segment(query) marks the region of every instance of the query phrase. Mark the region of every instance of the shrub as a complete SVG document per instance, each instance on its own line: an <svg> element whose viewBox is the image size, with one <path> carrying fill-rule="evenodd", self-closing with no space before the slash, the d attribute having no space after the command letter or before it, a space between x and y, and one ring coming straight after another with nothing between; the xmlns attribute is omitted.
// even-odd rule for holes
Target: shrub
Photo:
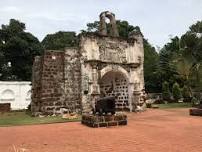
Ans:
<svg viewBox="0 0 202 152"><path fill-rule="evenodd" d="M153 107L152 106L152 103L146 103L146 107L149 108Z"/></svg>
<svg viewBox="0 0 202 152"><path fill-rule="evenodd" d="M177 82L173 84L172 91L173 97L175 101L178 101L182 96L180 88L178 83Z"/></svg>
<svg viewBox="0 0 202 152"><path fill-rule="evenodd" d="M162 96L164 100L170 101L170 95L171 97L170 93L171 95L169 88L169 83L165 81L162 86Z"/></svg>
<svg viewBox="0 0 202 152"><path fill-rule="evenodd" d="M191 91L187 85L184 85L183 89L182 90L182 95L184 99L184 102L190 102L191 100L192 95L191 97Z"/></svg>
<svg viewBox="0 0 202 152"><path fill-rule="evenodd" d="M196 97L193 97L191 101L192 105L192 106L196 106L200 104L199 99L198 101Z"/></svg>

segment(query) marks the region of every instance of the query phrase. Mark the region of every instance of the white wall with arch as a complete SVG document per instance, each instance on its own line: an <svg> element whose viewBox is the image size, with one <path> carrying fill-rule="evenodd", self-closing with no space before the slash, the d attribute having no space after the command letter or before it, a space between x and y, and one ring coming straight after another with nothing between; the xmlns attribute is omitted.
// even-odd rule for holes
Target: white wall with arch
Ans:
<svg viewBox="0 0 202 152"><path fill-rule="evenodd" d="M11 109L14 110L25 109L30 104L31 100L31 82L27 81L0 81L0 103L10 103L11 105Z"/></svg>

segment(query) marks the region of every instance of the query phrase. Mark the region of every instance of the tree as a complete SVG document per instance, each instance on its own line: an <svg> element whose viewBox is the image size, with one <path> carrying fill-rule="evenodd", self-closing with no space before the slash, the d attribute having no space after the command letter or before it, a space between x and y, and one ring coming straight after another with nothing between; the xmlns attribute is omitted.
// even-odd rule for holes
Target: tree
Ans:
<svg viewBox="0 0 202 152"><path fill-rule="evenodd" d="M92 23L87 23L87 32L98 32L99 26L99 21L95 21ZM83 31L85 31L84 29Z"/></svg>
<svg viewBox="0 0 202 152"><path fill-rule="evenodd" d="M127 38L128 38L130 32L134 31L135 29L135 31L140 33L141 35L142 33L139 27L140 26L135 26L131 25L126 21L117 20L116 23L117 23L117 27L119 32L120 37Z"/></svg>
<svg viewBox="0 0 202 152"><path fill-rule="evenodd" d="M162 75L162 79L163 77L164 81L168 81L171 85L176 81L182 86L185 84L191 91L191 88L197 89L198 91L202 90L202 82L201 78L202 76L201 72L202 54L202 22L198 21L197 23L192 25L189 29L181 38L177 37L172 38L171 41L164 46L160 53L160 59L159 66L161 69Z"/></svg>
<svg viewBox="0 0 202 152"><path fill-rule="evenodd" d="M187 85L184 85L183 89L182 90L182 95L184 99L185 102L190 102L191 101L192 93L190 89Z"/></svg>
<svg viewBox="0 0 202 152"><path fill-rule="evenodd" d="M170 91L169 87L169 83L165 81L162 85L162 96L164 100L169 101L170 99L171 94Z"/></svg>
<svg viewBox="0 0 202 152"><path fill-rule="evenodd" d="M36 55L40 55L42 49L40 43L37 38L32 35L31 33L25 32L25 24L20 22L20 21L14 19L10 19L9 25L2 25L0 31L0 42L1 40L0 50L1 58L3 58L3 61L1 61L1 68L0 74L1 72L0 79L3 80L31 80L32 65L34 58Z"/></svg>
<svg viewBox="0 0 202 152"><path fill-rule="evenodd" d="M78 37L77 37L75 32L68 32L61 31L57 32L53 34L48 34L42 41L43 48L46 49L60 50L65 48L66 47L74 47L78 46Z"/></svg>
<svg viewBox="0 0 202 152"><path fill-rule="evenodd" d="M147 92L161 92L161 72L159 70L159 65L158 67L159 59L159 55L156 51L155 48L151 46L147 40L144 40L144 72L145 88Z"/></svg>
<svg viewBox="0 0 202 152"><path fill-rule="evenodd" d="M173 98L177 101L182 97L180 88L178 83L176 81L173 85L172 90Z"/></svg>
<svg viewBox="0 0 202 152"><path fill-rule="evenodd" d="M177 54L179 51L179 38L177 37L175 37L170 40L172 41L168 43L160 50L159 57L159 66L161 73L162 81L165 81L170 82L171 80L171 86L173 81L174 82L179 78L175 77L176 73L175 68L174 70L173 63L171 62L173 59L173 54Z"/></svg>
<svg viewBox="0 0 202 152"><path fill-rule="evenodd" d="M135 30L137 32L142 34L139 26L135 26L131 25L126 21L116 20L117 27L119 34L120 37L124 38L128 38L130 32L134 31ZM81 30L83 34L84 33L89 32L93 32L97 33L99 30L99 26L100 22L99 21L95 21L92 23L87 23L87 30ZM110 29L110 24L108 23L106 23L107 27L107 28L108 34Z"/></svg>

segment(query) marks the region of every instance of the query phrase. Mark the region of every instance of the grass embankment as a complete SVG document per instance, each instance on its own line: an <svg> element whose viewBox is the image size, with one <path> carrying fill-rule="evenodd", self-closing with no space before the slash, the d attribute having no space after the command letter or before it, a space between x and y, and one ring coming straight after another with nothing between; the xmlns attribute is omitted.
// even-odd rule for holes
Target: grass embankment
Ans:
<svg viewBox="0 0 202 152"><path fill-rule="evenodd" d="M80 121L80 118L72 119L65 119L60 116L50 116L39 118L41 117L33 117L29 114L24 111L11 111L13 112L1 113L0 114L0 127L7 126L27 125L40 124L45 124L56 123L67 122Z"/></svg>
<svg viewBox="0 0 202 152"><path fill-rule="evenodd" d="M169 103L165 104L154 104L156 105L160 108L158 109L163 109L176 108L191 108L192 107L192 103Z"/></svg>

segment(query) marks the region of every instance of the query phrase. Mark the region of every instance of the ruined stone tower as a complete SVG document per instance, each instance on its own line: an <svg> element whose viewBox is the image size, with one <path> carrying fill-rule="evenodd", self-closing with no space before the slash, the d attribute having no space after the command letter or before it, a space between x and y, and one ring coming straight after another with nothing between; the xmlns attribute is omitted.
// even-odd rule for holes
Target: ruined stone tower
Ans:
<svg viewBox="0 0 202 152"><path fill-rule="evenodd" d="M127 39L120 38L116 25L115 15L107 11L100 14L100 24L99 33L90 33L83 35L81 35L80 40L79 48L66 48L65 51L50 50L46 50L41 57L36 57L33 67L32 96L31 108L33 113L40 112L44 114L55 114L60 113L62 108L64 108L71 112L83 113L90 112L97 98L104 96L117 96L116 109L133 111L137 103L140 102L140 94L144 87L144 82L143 65L144 59L143 40L142 35L138 34L135 32L130 33L130 37ZM107 31L105 17L109 18L111 27L109 34Z"/></svg>

